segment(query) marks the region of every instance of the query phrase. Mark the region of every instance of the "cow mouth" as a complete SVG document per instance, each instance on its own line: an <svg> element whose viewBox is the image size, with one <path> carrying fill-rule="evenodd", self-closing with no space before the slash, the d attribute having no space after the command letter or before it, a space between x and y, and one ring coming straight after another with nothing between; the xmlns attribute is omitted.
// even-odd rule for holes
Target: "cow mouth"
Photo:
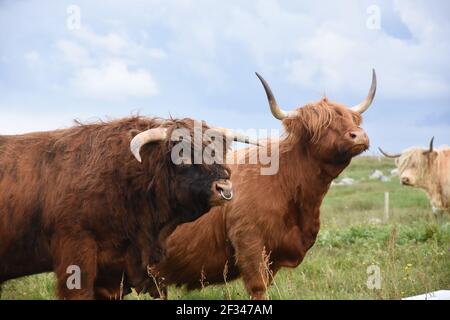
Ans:
<svg viewBox="0 0 450 320"><path fill-rule="evenodd" d="M360 143L362 144L357 144L351 147L349 151L350 151L350 154L355 155L357 155L369 149L369 145L368 144Z"/></svg>

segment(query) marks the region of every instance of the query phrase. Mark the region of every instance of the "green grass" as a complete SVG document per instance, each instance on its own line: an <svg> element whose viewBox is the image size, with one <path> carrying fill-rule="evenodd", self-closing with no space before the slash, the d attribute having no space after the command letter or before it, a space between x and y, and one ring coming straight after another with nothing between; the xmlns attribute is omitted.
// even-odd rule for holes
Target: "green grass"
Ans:
<svg viewBox="0 0 450 320"><path fill-rule="evenodd" d="M426 196L421 190L401 186L396 176L386 183L367 179L374 169L382 170L386 176L394 166L392 160L364 157L358 157L338 179L349 177L357 180L357 184L350 186L333 186L322 205L321 221L322 225L316 244L308 253L303 263L297 269L284 269L276 275L274 285L269 288L269 299L395 299L441 289L450 289L450 220L448 215L440 225L436 223ZM42 274L10 281L4 284L1 299L54 299L54 276L50 274ZM244 299L248 298L241 281L237 280L220 286L210 286L205 289L188 292L181 288L169 288L169 299ZM370 264L379 266L381 273L381 289L367 289L367 268ZM387 190L390 194L390 220L384 221L384 194ZM150 299L147 295L130 294L126 299Z"/></svg>

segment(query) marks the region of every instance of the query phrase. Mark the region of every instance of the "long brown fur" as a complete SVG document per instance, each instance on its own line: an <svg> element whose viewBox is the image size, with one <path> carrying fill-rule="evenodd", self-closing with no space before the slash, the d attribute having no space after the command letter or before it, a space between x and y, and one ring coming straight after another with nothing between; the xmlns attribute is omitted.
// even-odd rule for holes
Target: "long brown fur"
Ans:
<svg viewBox="0 0 450 320"><path fill-rule="evenodd" d="M134 269L144 268L160 259L163 251L160 236L161 231L169 225L191 221L209 210L211 206L195 201L187 191L179 191L179 187L194 185L209 191L214 180L227 179L226 167L219 165L190 167L193 179L187 176L179 181L177 168L172 164L170 154L175 141L168 140L145 145L141 151L143 163L136 161L129 149L130 140L136 133L162 125L161 119L133 117L119 120L89 124L79 124L69 129L12 136L0 136L0 282L26 275L55 270L57 276L59 297L66 299L90 299L111 293L101 293L104 271L116 268L127 254L129 264L138 264ZM70 264L80 266L82 273L82 289L70 291L65 284L68 277L67 268ZM176 128L184 128L193 134L194 122L190 119L172 120L164 121L163 127L168 128L169 134ZM210 196L206 193L201 200L208 204ZM201 172L206 171L203 175L208 178L201 179ZM119 287L120 277L114 287ZM121 266L121 274L125 267Z"/></svg>
<svg viewBox="0 0 450 320"><path fill-rule="evenodd" d="M205 283L224 283L223 270L227 264L228 280L241 277L250 296L255 299L264 299L268 284L272 281L268 274L275 275L280 268L298 266L314 243L320 227L320 205L332 182L348 165L353 157L366 149L369 145L355 147L348 137L348 132L358 129L362 120L361 116L342 105L323 100L298 109L298 117L282 120L286 133L280 141L279 152L279 172L275 175L260 175L261 164L247 164L232 165L232 180L236 195L233 201L221 208L213 208L210 213L193 222L181 225L167 238L167 256L157 266L155 271L163 280L164 285L186 285L188 289L198 288ZM269 272L258 272L264 263L263 252L269 253ZM257 151L255 147L236 151L238 157L248 157L253 152Z"/></svg>

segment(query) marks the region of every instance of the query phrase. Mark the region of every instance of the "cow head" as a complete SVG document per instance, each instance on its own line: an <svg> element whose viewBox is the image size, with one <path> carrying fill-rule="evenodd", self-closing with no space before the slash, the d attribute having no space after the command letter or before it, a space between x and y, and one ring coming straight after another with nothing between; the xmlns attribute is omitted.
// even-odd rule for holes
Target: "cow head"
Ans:
<svg viewBox="0 0 450 320"><path fill-rule="evenodd" d="M332 164L348 164L351 158L365 151L369 146L369 140L367 135L364 130L360 127L362 120L361 114L368 109L372 102L376 91L376 76L375 71L373 71L371 88L367 97L363 102L351 108L341 104L331 102L324 98L319 102L309 104L291 111L284 111L279 107L269 86L265 80L258 74L257 75L264 87L269 103L271 111L274 117L282 121L287 133L288 146L295 146L300 144L306 149L303 151L308 153L315 159L323 163Z"/></svg>
<svg viewBox="0 0 450 320"><path fill-rule="evenodd" d="M131 150L136 159L155 176L150 177L148 188L149 196L158 208L163 207L167 210L161 210L176 215L176 221L180 223L194 220L211 209L211 207L221 205L233 198L232 184L230 180L230 171L226 164L226 154L231 141L258 144L247 137L227 129L216 127L210 127L202 122L196 122L191 119L174 120L162 121L158 127L149 129L135 135L130 144ZM160 203L164 199L168 199L167 203Z"/></svg>
<svg viewBox="0 0 450 320"><path fill-rule="evenodd" d="M399 171L400 182L404 185L408 186L423 187L427 187L427 177L429 173L429 169L437 155L437 152L433 150L434 136L430 142L429 148L425 149L416 147L408 149L401 153L397 154L391 154L387 153L380 148L379 149L382 154L386 157L395 159L395 163Z"/></svg>

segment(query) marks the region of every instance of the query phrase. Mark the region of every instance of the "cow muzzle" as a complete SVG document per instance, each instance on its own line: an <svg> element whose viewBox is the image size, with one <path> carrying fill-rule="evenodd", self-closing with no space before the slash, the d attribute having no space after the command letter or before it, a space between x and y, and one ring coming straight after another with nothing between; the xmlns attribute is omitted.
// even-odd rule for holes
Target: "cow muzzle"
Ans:
<svg viewBox="0 0 450 320"><path fill-rule="evenodd" d="M366 147L369 143L369 140L367 135L365 131L363 130L364 129L358 128L348 132L348 137L351 141L352 140L355 145L366 145Z"/></svg>
<svg viewBox="0 0 450 320"><path fill-rule="evenodd" d="M215 202L214 200L221 202L226 201L232 200L234 195L233 193L232 184L230 180L221 180L213 183L212 189L213 193L216 196L213 196L213 202Z"/></svg>
<svg viewBox="0 0 450 320"><path fill-rule="evenodd" d="M347 133L347 138L352 144L351 151L352 155L356 155L368 149L369 145L369 139L366 133L363 129L359 128L357 128Z"/></svg>
<svg viewBox="0 0 450 320"><path fill-rule="evenodd" d="M405 176L403 177L401 177L401 184L407 186L412 186L412 182L410 178Z"/></svg>

